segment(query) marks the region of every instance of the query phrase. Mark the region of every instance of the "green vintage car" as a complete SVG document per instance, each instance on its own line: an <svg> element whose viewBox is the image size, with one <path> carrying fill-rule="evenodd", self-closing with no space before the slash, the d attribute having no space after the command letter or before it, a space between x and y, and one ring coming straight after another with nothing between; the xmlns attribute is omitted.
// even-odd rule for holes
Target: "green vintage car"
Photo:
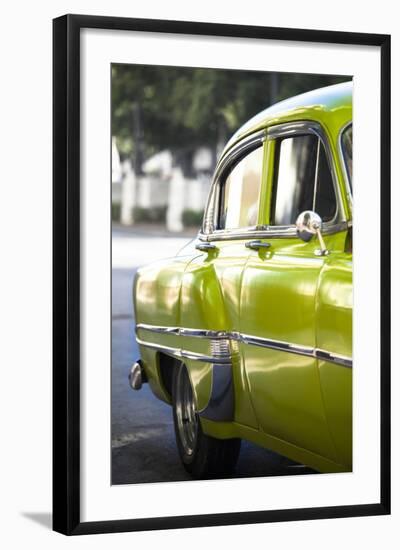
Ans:
<svg viewBox="0 0 400 550"><path fill-rule="evenodd" d="M218 162L199 234L176 257L143 267L137 273L133 292L137 337L141 358L132 368L129 377L132 388L137 389L147 380L155 396L172 405L178 451L185 468L196 478L228 474L233 471L239 454L241 439L249 440L321 472L342 472L352 470L352 83L345 83L313 91L276 104L253 118L237 131L227 144Z"/></svg>

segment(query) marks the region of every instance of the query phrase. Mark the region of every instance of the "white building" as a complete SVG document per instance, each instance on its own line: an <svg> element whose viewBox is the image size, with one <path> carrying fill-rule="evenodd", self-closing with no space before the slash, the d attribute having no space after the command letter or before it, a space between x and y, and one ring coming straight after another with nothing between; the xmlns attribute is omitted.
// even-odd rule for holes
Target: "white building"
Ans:
<svg viewBox="0 0 400 550"><path fill-rule="evenodd" d="M133 173L132 164L128 159L121 164L114 139L113 138L112 170L113 202L121 203L121 223L128 224L135 223L135 218L146 219L166 223L167 229L176 232L182 231L184 227L182 218L185 211L193 211L200 214L204 209L213 170L213 155L211 149L204 147L200 147L193 152L190 169L190 177L184 174L183 167L174 162L173 154L168 150L161 151L144 162L142 167L143 175L137 176Z"/></svg>

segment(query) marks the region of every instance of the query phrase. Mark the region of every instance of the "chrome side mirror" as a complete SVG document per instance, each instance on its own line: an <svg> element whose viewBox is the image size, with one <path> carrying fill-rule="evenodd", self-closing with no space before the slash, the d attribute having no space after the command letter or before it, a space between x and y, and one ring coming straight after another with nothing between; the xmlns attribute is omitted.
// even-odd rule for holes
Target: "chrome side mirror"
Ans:
<svg viewBox="0 0 400 550"><path fill-rule="evenodd" d="M323 240L321 232L322 226L322 221L319 215L312 211L303 211L298 217L296 221L296 226L297 234L299 238L306 242L310 241L314 235L317 235L319 242L320 246L320 250L316 250L316 255L327 255L328 251Z"/></svg>

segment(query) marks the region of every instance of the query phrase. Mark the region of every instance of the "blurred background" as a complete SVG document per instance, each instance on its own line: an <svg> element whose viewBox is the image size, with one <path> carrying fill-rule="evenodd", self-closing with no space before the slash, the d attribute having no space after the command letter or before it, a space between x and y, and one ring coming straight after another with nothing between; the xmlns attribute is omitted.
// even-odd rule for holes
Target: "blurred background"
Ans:
<svg viewBox="0 0 400 550"><path fill-rule="evenodd" d="M317 88L351 79L335 75L319 75L179 67L112 64L112 218L114 223L130 226L140 226L143 230L158 227L174 233L196 233L201 223L203 211L214 168L226 141L248 119L277 101Z"/></svg>
<svg viewBox="0 0 400 550"><path fill-rule="evenodd" d="M175 441L171 408L154 397L146 383L139 392L133 392L128 385L128 372L133 362L140 357L135 339L135 323L132 304L132 285L137 267L155 260L173 256L198 232L213 172L219 155L229 137L248 119L275 102L312 89L344 81L351 77L193 68L112 64L112 73L112 387L112 484L189 480L189 476L180 464ZM315 473L309 469L247 442L243 442L235 477L305 474Z"/></svg>

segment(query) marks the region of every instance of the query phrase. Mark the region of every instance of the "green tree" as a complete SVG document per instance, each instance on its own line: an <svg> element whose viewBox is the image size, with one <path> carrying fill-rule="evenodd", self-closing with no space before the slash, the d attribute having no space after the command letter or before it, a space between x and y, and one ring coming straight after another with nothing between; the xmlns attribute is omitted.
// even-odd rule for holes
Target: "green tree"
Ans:
<svg viewBox="0 0 400 550"><path fill-rule="evenodd" d="M215 149L218 144L225 141L245 121L274 102L313 89L347 80L351 77L281 73L270 73L258 71L226 70L216 69L112 64L112 133L116 136L119 149L123 155L136 157L139 161L165 148L171 149L177 156L198 145L207 145Z"/></svg>

